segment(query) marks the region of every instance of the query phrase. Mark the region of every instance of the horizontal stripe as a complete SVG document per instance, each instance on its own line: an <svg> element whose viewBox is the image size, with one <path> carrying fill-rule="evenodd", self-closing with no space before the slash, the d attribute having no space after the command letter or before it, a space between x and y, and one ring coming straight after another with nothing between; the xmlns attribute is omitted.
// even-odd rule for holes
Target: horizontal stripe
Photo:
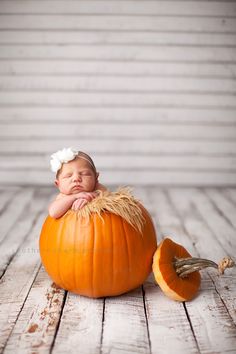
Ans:
<svg viewBox="0 0 236 354"><path fill-rule="evenodd" d="M168 15L217 16L236 16L235 2L203 1L147 1L132 1L128 0L124 1L99 1L101 0L92 1L88 0L84 1L34 1L12 0L5 1L1 0L0 13L10 13L14 14L18 13L31 14L69 14L74 13L81 14L107 14L111 15L115 14L130 15L165 15L170 14Z"/></svg>

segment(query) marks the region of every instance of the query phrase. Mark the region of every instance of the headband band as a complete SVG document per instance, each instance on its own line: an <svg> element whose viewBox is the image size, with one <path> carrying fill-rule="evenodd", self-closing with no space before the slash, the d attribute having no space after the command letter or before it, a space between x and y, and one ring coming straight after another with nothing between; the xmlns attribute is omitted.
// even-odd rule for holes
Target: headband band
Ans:
<svg viewBox="0 0 236 354"><path fill-rule="evenodd" d="M79 151L77 157L81 158L88 162L91 166L94 171L95 172L96 172L96 168L93 161L90 156L85 153L81 151Z"/></svg>
<svg viewBox="0 0 236 354"><path fill-rule="evenodd" d="M77 157L81 158L87 161L91 166L95 173L96 173L96 168L90 156L85 153L81 151L77 151L69 147L70 148L65 148L56 152L57 153L52 154L51 157L50 163L52 172L53 172L57 173L61 168L63 163L67 163L73 160Z"/></svg>

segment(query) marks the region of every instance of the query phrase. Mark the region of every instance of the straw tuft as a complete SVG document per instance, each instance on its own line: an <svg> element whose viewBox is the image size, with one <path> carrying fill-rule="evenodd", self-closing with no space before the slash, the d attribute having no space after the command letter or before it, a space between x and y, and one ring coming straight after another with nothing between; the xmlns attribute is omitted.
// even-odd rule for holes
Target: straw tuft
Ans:
<svg viewBox="0 0 236 354"><path fill-rule="evenodd" d="M81 209L76 211L78 217L89 218L93 212L100 216L102 219L102 212L109 212L117 215L121 217L125 220L138 231L142 234L142 228L144 224L145 220L144 216L143 216L139 201L133 197L131 193L131 189L127 187L123 187L114 192L106 191L105 192L99 191L99 195ZM68 212L75 212L71 210Z"/></svg>

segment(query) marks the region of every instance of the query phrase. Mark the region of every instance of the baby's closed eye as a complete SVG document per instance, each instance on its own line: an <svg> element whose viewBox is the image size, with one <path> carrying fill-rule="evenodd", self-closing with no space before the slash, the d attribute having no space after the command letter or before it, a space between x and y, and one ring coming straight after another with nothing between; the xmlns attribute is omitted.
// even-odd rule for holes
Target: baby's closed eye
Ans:
<svg viewBox="0 0 236 354"><path fill-rule="evenodd" d="M64 178L68 178L72 176L72 174L67 174L62 177Z"/></svg>
<svg viewBox="0 0 236 354"><path fill-rule="evenodd" d="M80 174L80 175L85 176L91 176L94 175L90 172L92 171L82 171Z"/></svg>

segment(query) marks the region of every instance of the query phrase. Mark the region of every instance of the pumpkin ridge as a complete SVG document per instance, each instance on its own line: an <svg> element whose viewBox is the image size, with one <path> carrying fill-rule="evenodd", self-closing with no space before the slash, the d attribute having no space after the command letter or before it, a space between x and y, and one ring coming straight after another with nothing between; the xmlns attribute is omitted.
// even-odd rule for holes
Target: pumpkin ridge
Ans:
<svg viewBox="0 0 236 354"><path fill-rule="evenodd" d="M125 239L126 249L127 258L128 274L128 282L130 282L130 254L129 250L128 241L127 239L125 227L123 218L121 218L121 223L123 231L123 234Z"/></svg>
<svg viewBox="0 0 236 354"><path fill-rule="evenodd" d="M108 216L110 217L108 218L110 222L110 228L111 232L110 234L112 235L111 240L112 244L111 247L111 261L112 269L111 273L112 275L111 280L112 278L111 286L111 290L113 293L114 285L114 268L115 270L114 263L114 258L113 245L114 241L113 236L114 232L113 234L113 224L112 219L113 221L112 217Z"/></svg>
<svg viewBox="0 0 236 354"><path fill-rule="evenodd" d="M64 282L61 269L60 267L60 263L61 253L60 251L58 252L57 253L57 261L58 275L60 282L60 283L64 284ZM65 224L65 220L63 220L62 224L63 225L59 224L60 225L59 232L59 241L58 239L59 246L59 250L63 249L62 248L62 246L63 236L62 238L63 233L63 231L62 233Z"/></svg>
<svg viewBox="0 0 236 354"><path fill-rule="evenodd" d="M74 224L74 229L73 236L74 234L73 245L73 268L72 266L73 270L73 279L76 289L77 287L77 281L76 268L77 270L76 263L76 255L77 251L76 246L76 236L77 236L75 231L76 229L76 224Z"/></svg>
<svg viewBox="0 0 236 354"><path fill-rule="evenodd" d="M91 292L93 298L94 296L94 288L95 288L94 284L94 280L95 276L94 277L95 271L96 268L94 267L95 263L95 239L96 229L94 223L92 223L92 227L93 233L92 231L93 241L92 251L91 254L92 254L91 259L91 265L92 263L91 270ZM94 214L93 217L94 219Z"/></svg>

